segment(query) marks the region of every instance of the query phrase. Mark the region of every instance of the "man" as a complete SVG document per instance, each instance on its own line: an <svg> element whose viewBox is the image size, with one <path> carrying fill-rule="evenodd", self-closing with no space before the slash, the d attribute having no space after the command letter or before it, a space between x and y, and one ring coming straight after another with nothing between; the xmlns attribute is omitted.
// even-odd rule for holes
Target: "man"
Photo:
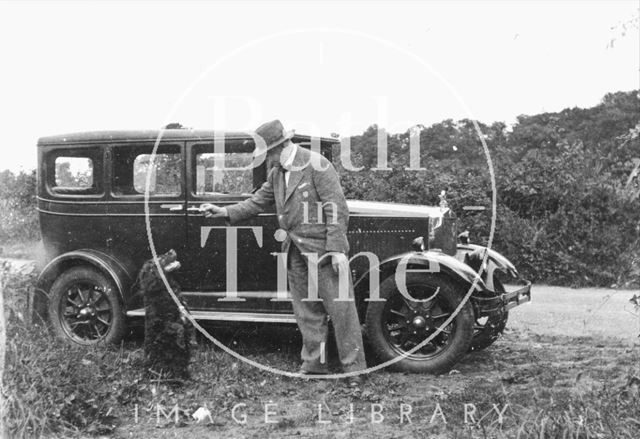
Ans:
<svg viewBox="0 0 640 439"><path fill-rule="evenodd" d="M264 211L268 206L275 204L280 229L275 238L282 242L282 251L287 254L289 290L292 296L294 313L303 338L301 374L327 374L326 349L329 317L334 328L340 361L344 372L352 372L366 369L361 331L354 300L335 301L339 296L339 271L348 278L347 286L349 298L353 299L353 287L347 258L349 247L346 235L348 222L348 208L337 173L331 163L319 154L300 147L291 141L293 131L285 131L280 121L276 120L261 125L255 132L266 144L267 180L251 198L226 208L208 204L202 206L207 217L225 217L232 224L245 220ZM363 384L364 378L361 374L348 378L348 385L355 387ZM313 297L308 288L310 276L312 288L317 287L317 296L321 301L303 300ZM315 254L319 260L316 268L309 269L309 254Z"/></svg>

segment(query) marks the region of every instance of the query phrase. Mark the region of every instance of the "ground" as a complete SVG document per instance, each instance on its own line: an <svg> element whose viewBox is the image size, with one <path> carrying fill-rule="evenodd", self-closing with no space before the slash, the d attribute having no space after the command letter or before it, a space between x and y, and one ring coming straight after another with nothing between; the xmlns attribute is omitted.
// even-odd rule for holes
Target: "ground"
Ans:
<svg viewBox="0 0 640 439"><path fill-rule="evenodd" d="M578 402L585 398L595 398L608 387L615 392L623 391L627 383L622 378L640 362L638 351L622 342L594 344L590 338L578 339L554 336L540 336L512 331L490 351L469 355L451 375L436 377L380 372L373 375L363 392L347 392L341 384L314 381L307 383L260 374L246 379L255 386L244 394L237 394L238 385L220 382L203 383L202 397L195 399L200 406L207 405L212 413L212 419L206 419L206 425L196 425L193 421L179 428L168 422L153 404L139 408L139 418L136 424L134 408L123 414L124 423L116 430L116 437L309 437L399 437L452 437L456 433L461 437L483 437L483 428L488 437L513 437L519 428L540 432L546 417L551 427L555 421L551 417L567 417L574 425L574 431L597 428L589 423L600 423L598 409L607 411L607 407L595 408L588 404L571 407L566 401ZM247 415L247 424L239 425L233 419L230 409L237 403L246 403L246 408L238 408L237 419ZM411 414L400 423L402 404L411 407ZM190 405L176 396L164 406L167 414L172 403ZM265 411L273 411L274 424L265 423ZM469 426L464 428L466 403L469 415L476 409L474 419L468 416ZM502 427L493 405L504 412ZM350 403L354 405L354 421L349 421ZM384 419L371 414L373 410L382 412ZM478 425L470 423L486 415ZM438 414L436 404L440 405L442 415ZM535 437L553 437L537 433ZM532 424L525 427L524 419Z"/></svg>
<svg viewBox="0 0 640 439"><path fill-rule="evenodd" d="M629 302L632 292L594 289L575 290L537 285L533 291L533 302L514 310L505 336L484 352L469 354L450 375L434 377L381 371L373 373L364 391L350 391L335 381L303 381L271 375L246 366L218 351L209 351L209 355L222 360L220 365L201 352L200 360L207 364L194 364L196 384L192 396L182 400L179 390L161 406L167 414L175 403L190 414L198 407L206 406L213 414L200 423L182 417L178 427L158 413L157 398L145 405L138 405L138 421L132 408L123 414L123 423L116 431L117 437L359 437L515 437L519 428L538 437L553 437L552 432L563 428L579 437L602 428L606 433L611 410L621 414L624 407L610 407L616 393L638 392L636 379L640 378L640 320ZM233 334L221 333L222 338L242 353L263 352L258 355L250 355L252 359L285 367L279 355L295 363L297 344L271 342L266 348L255 333L239 331ZM629 417L630 438L640 433L640 407L636 398L629 409L636 415ZM209 381L209 367L230 367L231 380ZM238 424L232 417L232 406L243 403L247 406L238 406L236 416L241 421L246 414L246 424ZM625 430L611 430L603 437L624 437ZM494 403L498 411L504 410L501 426ZM485 419L473 424L470 413L475 409L474 420ZM353 404L353 423L350 422L350 404ZM402 410L408 411L412 412L400 420ZM285 330L281 336L296 337ZM383 419L372 411L381 411ZM265 332L264 337L278 335Z"/></svg>
<svg viewBox="0 0 640 439"><path fill-rule="evenodd" d="M342 382L292 379L255 369L202 339L193 354L191 365L192 380L180 387L142 377L143 352L141 331L134 331L120 348L107 350L65 349L46 339L21 345L13 340L8 348L5 387L24 411L67 420L66 428L49 434L58 437L105 436L123 438L254 438L279 437L330 438L403 438L422 437L445 438L561 438L639 438L640 429L640 316L629 300L637 290L574 289L534 285L531 302L512 310L505 335L487 350L468 354L449 375L437 376L395 373L382 370L372 373L363 390L348 390ZM213 334L236 352L262 364L293 371L299 363L300 336L293 327L228 325L211 329ZM202 406L212 413L198 423L191 415ZM15 417L20 432L29 432L30 421ZM24 371L25 364L33 369L34 373ZM31 389L42 389L30 396Z"/></svg>

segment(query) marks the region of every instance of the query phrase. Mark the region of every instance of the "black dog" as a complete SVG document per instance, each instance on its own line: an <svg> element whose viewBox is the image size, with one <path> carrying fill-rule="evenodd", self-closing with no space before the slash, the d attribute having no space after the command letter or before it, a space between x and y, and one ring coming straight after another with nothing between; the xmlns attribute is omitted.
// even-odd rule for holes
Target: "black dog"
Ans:
<svg viewBox="0 0 640 439"><path fill-rule="evenodd" d="M192 326L184 316L167 290L163 281L159 274L156 263L152 259L145 262L140 271L136 282L138 289L136 295L142 294L144 300L145 314L145 337L144 346L146 367L161 374L168 379L189 379L188 365L190 356L190 342L192 334ZM175 250L171 250L158 257L158 261L172 290L185 308L186 306L181 297L179 286L171 274L175 269L181 268Z"/></svg>

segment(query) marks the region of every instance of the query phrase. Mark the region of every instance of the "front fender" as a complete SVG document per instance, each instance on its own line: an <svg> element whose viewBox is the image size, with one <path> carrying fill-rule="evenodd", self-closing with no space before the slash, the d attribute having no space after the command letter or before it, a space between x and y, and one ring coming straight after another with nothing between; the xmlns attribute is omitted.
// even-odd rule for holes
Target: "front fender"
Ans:
<svg viewBox="0 0 640 439"><path fill-rule="evenodd" d="M488 259L494 263L498 269L517 277L518 273L514 265L504 256L492 249L486 247L473 244L459 244L457 247L457 253L468 253L477 252L482 259L484 256L484 252L487 252Z"/></svg>
<svg viewBox="0 0 640 439"><path fill-rule="evenodd" d="M473 244L459 244L457 247L456 258L463 263L467 261L474 271L480 273L485 280L489 289L495 291L493 280L495 269L511 275L515 279L520 277L514 265L504 256L492 249L486 247ZM486 254L487 258L486 265L482 267L482 262Z"/></svg>
<svg viewBox="0 0 640 439"><path fill-rule="evenodd" d="M452 256L436 251L426 251L422 252L409 252L391 257L382 261L377 267L373 267L357 279L354 286L357 295L365 293L369 291L371 277L375 270L379 272L379 276L381 281L389 276L394 274L403 259L408 262L407 267L407 271L418 270L425 270L430 273L440 273L450 278L456 282L466 285L475 285L475 291L483 291L487 290L486 284L476 272L471 267Z"/></svg>
<svg viewBox="0 0 640 439"><path fill-rule="evenodd" d="M113 280L117 288L118 293L124 304L126 304L125 295L133 281L133 272L120 263L113 257L100 251L91 249L79 249L59 255L48 263L43 269L37 280L37 287L43 292L48 295L48 291L57 277L65 270L75 265L82 264L91 265Z"/></svg>

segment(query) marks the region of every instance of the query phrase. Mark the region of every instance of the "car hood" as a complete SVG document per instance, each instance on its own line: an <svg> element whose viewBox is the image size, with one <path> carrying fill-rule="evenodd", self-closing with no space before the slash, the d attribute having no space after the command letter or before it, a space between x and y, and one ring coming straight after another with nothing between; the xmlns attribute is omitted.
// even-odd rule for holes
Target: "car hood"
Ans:
<svg viewBox="0 0 640 439"><path fill-rule="evenodd" d="M350 215L355 216L373 216L400 217L439 218L453 216L449 208L443 208L432 206L416 205L396 203L379 202L355 200L346 200L349 208Z"/></svg>

